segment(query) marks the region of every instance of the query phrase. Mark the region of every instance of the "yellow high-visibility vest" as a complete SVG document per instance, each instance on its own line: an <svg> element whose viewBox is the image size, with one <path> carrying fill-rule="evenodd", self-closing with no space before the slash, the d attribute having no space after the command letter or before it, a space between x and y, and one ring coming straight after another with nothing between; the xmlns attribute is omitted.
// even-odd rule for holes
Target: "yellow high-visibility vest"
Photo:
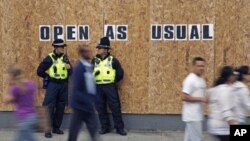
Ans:
<svg viewBox="0 0 250 141"><path fill-rule="evenodd" d="M95 58L94 69L93 74L94 74L96 82L96 84L110 84L115 82L116 71L112 66L113 56L110 56L106 58L107 59L102 60L99 58ZM95 75L98 71L100 73L97 75Z"/></svg>
<svg viewBox="0 0 250 141"><path fill-rule="evenodd" d="M53 56L55 55L54 53L50 53L49 55L53 62L52 66L48 69L49 75L51 78L58 79L67 79L68 77L68 71L66 67L66 65L63 61L64 55L59 58L58 57L56 61Z"/></svg>

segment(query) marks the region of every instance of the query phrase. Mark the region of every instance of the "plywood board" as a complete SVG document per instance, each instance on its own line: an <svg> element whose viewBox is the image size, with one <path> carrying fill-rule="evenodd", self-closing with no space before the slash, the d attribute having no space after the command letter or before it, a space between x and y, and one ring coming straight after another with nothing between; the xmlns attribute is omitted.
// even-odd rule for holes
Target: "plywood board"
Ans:
<svg viewBox="0 0 250 141"><path fill-rule="evenodd" d="M174 41L170 42L164 41L151 41L150 56L150 65L149 69L150 73L149 78L149 86L150 92L149 92L151 103L150 107L152 112L160 112L176 114L174 113L180 113L182 104L181 103L181 86L183 80L190 70L191 62L194 57L199 56L206 58L205 53L212 57L214 52L213 49L213 45L211 42L195 41L179 41L181 42ZM160 24L164 23L183 24L211 23L213 23L213 14L206 11L213 11L212 1L195 1L197 2L189 1L174 1L165 1L158 0L154 1L151 1L151 23L157 22ZM214 64L213 60L208 60L207 63L208 68L211 68ZM213 71L209 70L205 77L213 78ZM155 103L160 103L156 105ZM198 13L200 14L193 14Z"/></svg>
<svg viewBox="0 0 250 141"><path fill-rule="evenodd" d="M111 41L112 53L121 63L125 72L124 80L119 85L119 89L123 113L150 114L180 114L182 109L181 93L182 81L191 69L191 65L192 59L196 56L203 56L206 60L206 72L204 77L207 81L208 86L211 86L215 78L218 74L218 69L224 65L229 65L238 66L242 64L246 64L250 65L250 19L250 0L235 1L217 0L195 0L191 1L177 0L99 0L95 1L91 0L62 0L64 1L53 0L29 1L31 0L14 1L2 0L0 3L0 48L1 59L0 68L2 72L0 76L0 103L1 103L3 95L8 93L8 80L7 69L10 64L16 63L21 64L25 71L27 78L36 81L39 87L38 104L42 104L45 91L42 88L42 79L36 76L36 70L39 64L53 49L50 42L39 42L38 31L39 25L45 24L50 25L61 24L66 25L73 24L71 25L85 24L90 26L90 41L79 41L67 42L68 46L67 51L70 60L74 64L78 58L76 49L79 44L87 44L92 48L93 55L97 52L95 48L103 34L103 30L104 24L128 24L128 41ZM202 24L210 23L214 24L215 30L215 40L211 41L150 41L150 24ZM12 106L0 105L0 111L13 110Z"/></svg>
<svg viewBox="0 0 250 141"><path fill-rule="evenodd" d="M15 62L16 54L14 47L16 45L14 40L13 39L15 28L13 28L11 23L15 23L16 22L14 17L15 13L15 10L13 6L11 6L15 3L13 1L3 0L5 1L1 1L2 8L1 9L2 13L1 30L2 34L1 42L2 58L1 62L2 70L2 81L1 94L2 96L8 94L8 78L7 69L9 65L14 63ZM1 105L1 110L11 110L12 108L12 106L4 104Z"/></svg>
<svg viewBox="0 0 250 141"><path fill-rule="evenodd" d="M104 0L104 4L105 4L103 13L104 15L104 24L127 24L129 31L129 37L127 42L111 42L112 49L112 53L118 58L122 65L124 69L125 73L124 79L120 85L120 94L123 110L124 112L129 113L132 111L141 113L148 113L148 52L149 48L148 39L149 15L149 2L141 0L136 1L132 0L121 1L113 0Z"/></svg>

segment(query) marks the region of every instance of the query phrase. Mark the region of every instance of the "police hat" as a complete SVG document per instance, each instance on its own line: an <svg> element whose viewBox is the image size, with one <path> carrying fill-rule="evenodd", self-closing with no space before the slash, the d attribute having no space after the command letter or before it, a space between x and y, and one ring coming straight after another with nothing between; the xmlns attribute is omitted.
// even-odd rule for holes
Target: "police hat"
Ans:
<svg viewBox="0 0 250 141"><path fill-rule="evenodd" d="M99 48L110 49L110 41L108 37L102 37L100 40L100 42L97 46L96 48Z"/></svg>
<svg viewBox="0 0 250 141"><path fill-rule="evenodd" d="M54 48L64 47L68 46L63 42L65 41L61 39L57 39L53 41L52 46L54 46Z"/></svg>

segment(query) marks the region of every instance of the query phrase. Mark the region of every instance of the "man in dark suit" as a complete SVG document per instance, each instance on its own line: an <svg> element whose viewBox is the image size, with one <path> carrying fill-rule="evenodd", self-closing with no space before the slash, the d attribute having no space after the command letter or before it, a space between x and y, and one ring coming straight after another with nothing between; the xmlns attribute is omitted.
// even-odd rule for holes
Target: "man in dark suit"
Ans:
<svg viewBox="0 0 250 141"><path fill-rule="evenodd" d="M98 130L98 124L97 126L98 121L95 112L94 104L96 95L96 87L94 78L93 73L93 67L91 63L91 53L89 47L86 45L80 45L78 49L78 52L81 57L76 65L74 69L73 75L72 96L71 102L71 106L73 110L69 132L69 136L68 141L76 141L83 122L85 122L90 135L92 141L96 141L97 139L96 135Z"/></svg>

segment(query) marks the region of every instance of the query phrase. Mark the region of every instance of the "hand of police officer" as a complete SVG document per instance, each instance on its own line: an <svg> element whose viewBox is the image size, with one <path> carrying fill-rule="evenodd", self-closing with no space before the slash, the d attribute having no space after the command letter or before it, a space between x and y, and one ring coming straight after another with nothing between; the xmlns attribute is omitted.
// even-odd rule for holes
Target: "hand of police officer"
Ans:
<svg viewBox="0 0 250 141"><path fill-rule="evenodd" d="M65 111L70 111L70 109L69 105L66 105L65 107Z"/></svg>
<svg viewBox="0 0 250 141"><path fill-rule="evenodd" d="M66 68L69 69L72 67L68 64L65 64Z"/></svg>

